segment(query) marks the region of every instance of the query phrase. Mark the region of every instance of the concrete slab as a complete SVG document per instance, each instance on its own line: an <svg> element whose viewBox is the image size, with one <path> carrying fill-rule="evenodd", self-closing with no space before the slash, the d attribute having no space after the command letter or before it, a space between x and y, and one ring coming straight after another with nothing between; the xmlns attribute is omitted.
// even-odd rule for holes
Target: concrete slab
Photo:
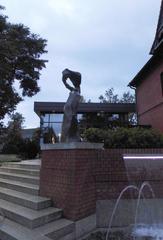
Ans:
<svg viewBox="0 0 163 240"><path fill-rule="evenodd" d="M42 144L41 146L41 150L45 150L60 149L66 150L67 149L101 149L103 148L103 144L99 143L95 143L83 142L74 142L70 143L64 143L48 144Z"/></svg>
<svg viewBox="0 0 163 240"><path fill-rule="evenodd" d="M86 234L92 231L96 228L96 214L92 214L94 215L91 215L76 222L75 221L76 229L76 239L80 238Z"/></svg>

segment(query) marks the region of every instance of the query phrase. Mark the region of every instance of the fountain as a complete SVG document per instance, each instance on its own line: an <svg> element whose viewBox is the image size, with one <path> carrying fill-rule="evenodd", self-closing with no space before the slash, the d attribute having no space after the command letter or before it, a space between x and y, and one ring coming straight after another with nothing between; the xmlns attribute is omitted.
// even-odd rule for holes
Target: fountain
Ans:
<svg viewBox="0 0 163 240"><path fill-rule="evenodd" d="M156 240L162 240L163 238L163 230L162 228L163 226L149 226L149 227L145 225L143 227L143 225L141 226L134 231L133 234L135 237L136 238L143 238L147 239L148 238Z"/></svg>
<svg viewBox="0 0 163 240"><path fill-rule="evenodd" d="M128 185L130 186L125 187L121 192L117 200L113 210L111 216L109 223L109 224L106 236L106 240L108 240L108 237L111 230L112 222L118 206L121 199L124 193L130 189L133 189L139 191L139 188L133 185Z"/></svg>
<svg viewBox="0 0 163 240"><path fill-rule="evenodd" d="M102 195L100 191L101 189L99 185L99 199L96 206L97 212L96 219L97 228L91 237L91 235L86 239L92 240L96 239L101 240L108 240L112 239L125 240L148 240L163 240L163 162L163 155L153 153L149 154L122 154L119 149L118 153L109 149L105 156L109 153L110 154L108 159L109 165L109 173L107 170L104 172L104 176L108 174L108 178L105 178L106 183L104 183L102 190L103 190ZM118 193L119 189L123 190Z"/></svg>
<svg viewBox="0 0 163 240"><path fill-rule="evenodd" d="M108 240L109 235L111 231L112 222L116 212L117 208L122 197L125 192L132 189L136 190L138 192L138 196L137 201L135 213L135 220L133 229L132 233L133 239L137 239L143 238L147 239L148 238L156 240L163 240L163 229L161 229L161 225L157 224L150 225L144 224L140 224L139 226L138 222L137 217L138 219L138 211L140 203L141 195L145 201L145 197L143 191L145 187L148 187L152 195L152 198L155 198L155 195L153 190L151 186L148 182L143 182L139 189L136 185L130 185L124 188L121 192L117 200L113 210L111 216L109 223L108 228L106 235L106 240Z"/></svg>
<svg viewBox="0 0 163 240"><path fill-rule="evenodd" d="M136 230L137 226L137 222L138 212L140 201L142 195L145 201L145 198L143 194L143 191L145 187L149 187L148 188L152 194L152 198L155 198L155 195L153 190L151 186L148 182L143 182L139 190L138 198L136 206L135 221L134 226Z"/></svg>

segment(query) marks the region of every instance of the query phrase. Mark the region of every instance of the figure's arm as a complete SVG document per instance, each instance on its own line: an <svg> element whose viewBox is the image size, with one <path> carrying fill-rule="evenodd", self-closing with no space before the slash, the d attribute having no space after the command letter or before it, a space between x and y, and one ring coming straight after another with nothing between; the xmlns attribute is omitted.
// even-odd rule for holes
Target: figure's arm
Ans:
<svg viewBox="0 0 163 240"><path fill-rule="evenodd" d="M76 89L74 88L67 83L68 76L63 75L62 80L66 88L70 90L70 91L74 91Z"/></svg>
<svg viewBox="0 0 163 240"><path fill-rule="evenodd" d="M81 78L81 74L77 72L70 71L69 69L65 69L62 73L62 80L66 88L70 90L71 91L76 91L80 93L80 88ZM74 86L72 86L67 83L67 79L69 78L73 85Z"/></svg>

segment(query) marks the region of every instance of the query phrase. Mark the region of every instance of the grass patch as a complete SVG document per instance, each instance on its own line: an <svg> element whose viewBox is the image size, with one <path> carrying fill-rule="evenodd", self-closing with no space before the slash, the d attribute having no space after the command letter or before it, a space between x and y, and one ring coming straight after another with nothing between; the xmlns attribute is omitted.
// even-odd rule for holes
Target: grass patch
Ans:
<svg viewBox="0 0 163 240"><path fill-rule="evenodd" d="M22 160L15 154L0 154L0 162L18 162Z"/></svg>

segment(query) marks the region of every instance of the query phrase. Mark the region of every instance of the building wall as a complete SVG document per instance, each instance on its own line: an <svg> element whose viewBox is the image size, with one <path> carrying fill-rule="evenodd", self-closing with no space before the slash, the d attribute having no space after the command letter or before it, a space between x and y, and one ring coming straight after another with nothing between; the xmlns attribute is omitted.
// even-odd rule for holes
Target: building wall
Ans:
<svg viewBox="0 0 163 240"><path fill-rule="evenodd" d="M139 124L146 125L150 125L154 128L158 129L159 131L163 132L163 98L161 84L160 75L162 71L163 73L163 62L160 62L159 64L152 69L151 70L149 74L145 76L143 80L137 88L136 90L137 100L137 106L138 118Z"/></svg>
<svg viewBox="0 0 163 240"><path fill-rule="evenodd" d="M155 192L156 199L163 199L163 190L162 186L163 182L163 159L159 164L155 164L156 160L146 160L147 166L151 166L151 161L153 161L154 167L150 168L149 171L145 171L145 165L137 164L138 160L132 165L128 172L123 158L123 154L163 154L163 149L119 149L95 150L73 149L71 150L46 150L42 151L42 162L40 176L40 194L43 196L51 197L55 206L63 209L63 213L65 217L75 221L82 219L96 213L97 215L97 225L103 227L108 223L108 218L112 211L116 201L121 191L127 186L133 183L138 186L145 181L149 181ZM131 191L127 191L122 197L123 203L122 214L124 214L124 208L128 209L130 204L131 199ZM144 193L147 198L151 199L151 193L148 191ZM135 200L138 198L138 194L133 191L132 196ZM126 221L125 224L130 223L130 218L125 217ZM129 177L129 173L132 177L132 182ZM129 210L128 216L130 216L130 212Z"/></svg>

